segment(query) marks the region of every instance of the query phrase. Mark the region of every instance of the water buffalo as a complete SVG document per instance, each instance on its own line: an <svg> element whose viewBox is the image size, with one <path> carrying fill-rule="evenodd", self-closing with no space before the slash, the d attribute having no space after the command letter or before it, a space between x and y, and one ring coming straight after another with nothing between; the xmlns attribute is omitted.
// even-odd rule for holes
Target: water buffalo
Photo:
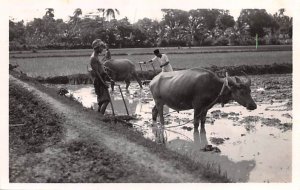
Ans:
<svg viewBox="0 0 300 190"><path fill-rule="evenodd" d="M257 107L250 94L251 92L250 88L251 82L250 78L246 75L246 81L242 81L239 77L230 77L220 78L212 72L201 68L195 68L191 69L171 72L163 72L153 78L153 79L150 83L150 89L154 99L155 105L152 111L152 118L155 122L158 114L159 114L161 124L164 125L163 110L163 106L166 105L177 111L194 109L194 128L199 128L199 120L201 120L201 128L204 128L207 111L216 103L220 103L224 104L231 100L234 100L245 107L249 110L253 110Z"/></svg>
<svg viewBox="0 0 300 190"><path fill-rule="evenodd" d="M135 68L135 66L130 60L126 59L111 59L104 62L104 65L107 69L108 74L112 77L113 80L119 80L123 81L124 80L126 84L126 88L127 90L130 84L130 80L132 77L136 79L142 89L142 84L140 79L138 77ZM111 84L111 87L113 91L114 89L114 84Z"/></svg>

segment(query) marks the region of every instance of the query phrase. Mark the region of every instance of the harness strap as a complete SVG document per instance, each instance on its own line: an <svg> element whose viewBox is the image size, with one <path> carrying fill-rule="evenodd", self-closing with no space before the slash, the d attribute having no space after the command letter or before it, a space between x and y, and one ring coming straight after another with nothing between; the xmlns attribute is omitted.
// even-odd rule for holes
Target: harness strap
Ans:
<svg viewBox="0 0 300 190"><path fill-rule="evenodd" d="M228 82L227 77L226 77L223 84L220 92L215 100L209 104L206 108L206 110L210 109L217 101L220 97L220 95L221 97L223 93L226 86L228 86Z"/></svg>
<svg viewBox="0 0 300 190"><path fill-rule="evenodd" d="M219 94L215 100L211 103L203 110L195 117L197 117L202 116L200 115L204 112L202 111L208 111L208 109L210 109L216 102L223 93L226 86L230 89L230 87L228 85L228 80L227 78L228 76L226 72L226 77L223 84L222 88ZM181 126L186 124L194 120L192 119L188 121L188 122L174 126L166 127L167 128L172 128Z"/></svg>

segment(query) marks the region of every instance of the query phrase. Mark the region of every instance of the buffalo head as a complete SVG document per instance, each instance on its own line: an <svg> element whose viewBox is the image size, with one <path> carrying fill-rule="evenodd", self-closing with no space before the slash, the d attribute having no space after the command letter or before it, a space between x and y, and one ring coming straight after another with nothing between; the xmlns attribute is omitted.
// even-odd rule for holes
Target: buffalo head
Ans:
<svg viewBox="0 0 300 190"><path fill-rule="evenodd" d="M232 99L233 99L237 102L245 107L249 110L253 110L257 108L257 106L251 96L251 90L250 88L251 84L251 80L244 72L246 80L244 82L241 78L234 76L236 77L230 77L226 76L228 82L226 85L229 89L231 92Z"/></svg>

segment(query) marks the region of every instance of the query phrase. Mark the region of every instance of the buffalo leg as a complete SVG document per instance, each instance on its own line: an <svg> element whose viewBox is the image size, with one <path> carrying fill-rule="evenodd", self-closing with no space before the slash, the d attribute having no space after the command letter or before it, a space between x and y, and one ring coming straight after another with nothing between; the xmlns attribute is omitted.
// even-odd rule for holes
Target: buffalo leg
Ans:
<svg viewBox="0 0 300 190"><path fill-rule="evenodd" d="M139 85L142 90L143 86L142 88L142 82L141 81L137 75L136 71L135 73L134 71L132 74L134 78L135 78Z"/></svg>
<svg viewBox="0 0 300 190"><path fill-rule="evenodd" d="M206 147L206 145L208 145L207 137L206 136L206 132L204 128L202 130L202 127L199 134L199 130L200 129L196 128L194 130L194 141L196 145L196 148L199 148L200 146L201 149Z"/></svg>
<svg viewBox="0 0 300 190"><path fill-rule="evenodd" d="M156 101L154 108L152 110L152 117L155 122L157 118L158 113L159 114L160 120L161 125L164 125L163 111L163 107L164 105L160 103L157 103Z"/></svg>
<svg viewBox="0 0 300 190"><path fill-rule="evenodd" d="M207 112L207 110L203 110L203 114L202 112L200 118L201 116L200 120L201 118L201 130L204 129L205 131L205 124Z"/></svg>
<svg viewBox="0 0 300 190"><path fill-rule="evenodd" d="M158 104L160 105L157 105L158 112L160 119L161 126L162 125L164 125L163 109L164 104L163 106L163 104Z"/></svg>
<svg viewBox="0 0 300 190"><path fill-rule="evenodd" d="M158 111L155 105L152 110L152 117L153 121L155 121L156 123L157 119Z"/></svg>
<svg viewBox="0 0 300 190"><path fill-rule="evenodd" d="M193 139L194 137L194 142L197 146L197 149L201 141L198 128L194 128Z"/></svg>
<svg viewBox="0 0 300 190"><path fill-rule="evenodd" d="M125 79L126 86L126 90L128 90L130 83L130 79L126 78L128 79Z"/></svg>
<svg viewBox="0 0 300 190"><path fill-rule="evenodd" d="M110 76L110 78L114 81L116 81L117 77L118 76L114 73L110 72L108 76ZM115 82L111 82L111 88L113 92L114 90Z"/></svg>
<svg viewBox="0 0 300 190"><path fill-rule="evenodd" d="M205 148L206 146L207 144L208 146L208 141L207 140L205 128L201 128L200 133L200 146L201 148Z"/></svg>
<svg viewBox="0 0 300 190"><path fill-rule="evenodd" d="M199 113L200 115L200 110L198 109L194 109L194 129L197 129L198 131L199 124L200 116Z"/></svg>
<svg viewBox="0 0 300 190"><path fill-rule="evenodd" d="M114 91L114 87L115 83L113 82L111 82L111 87L112 91Z"/></svg>

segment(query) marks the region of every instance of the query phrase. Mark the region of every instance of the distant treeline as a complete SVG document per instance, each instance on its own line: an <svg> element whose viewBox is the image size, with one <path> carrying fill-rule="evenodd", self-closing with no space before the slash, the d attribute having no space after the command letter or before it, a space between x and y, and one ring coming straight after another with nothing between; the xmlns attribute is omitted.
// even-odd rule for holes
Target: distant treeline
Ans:
<svg viewBox="0 0 300 190"><path fill-rule="evenodd" d="M161 21L144 18L132 24L125 18L119 20L115 19L115 13L119 13L117 9L99 9L94 14L82 15L81 9L76 9L68 21L54 18L54 9L48 8L45 14L42 18L37 18L25 24L23 21L16 22L9 20L9 50L32 50L33 52L40 49L80 49L91 48L91 43L94 39L99 38L106 42L112 48L149 47L208 46L247 45L255 45L256 39L260 45L268 44L272 45L287 44L292 44L292 18L284 14L285 10L281 9L273 15L269 14L263 9L242 9L236 22L228 10L218 9L199 9L187 11L176 9L161 9L164 15Z"/></svg>

